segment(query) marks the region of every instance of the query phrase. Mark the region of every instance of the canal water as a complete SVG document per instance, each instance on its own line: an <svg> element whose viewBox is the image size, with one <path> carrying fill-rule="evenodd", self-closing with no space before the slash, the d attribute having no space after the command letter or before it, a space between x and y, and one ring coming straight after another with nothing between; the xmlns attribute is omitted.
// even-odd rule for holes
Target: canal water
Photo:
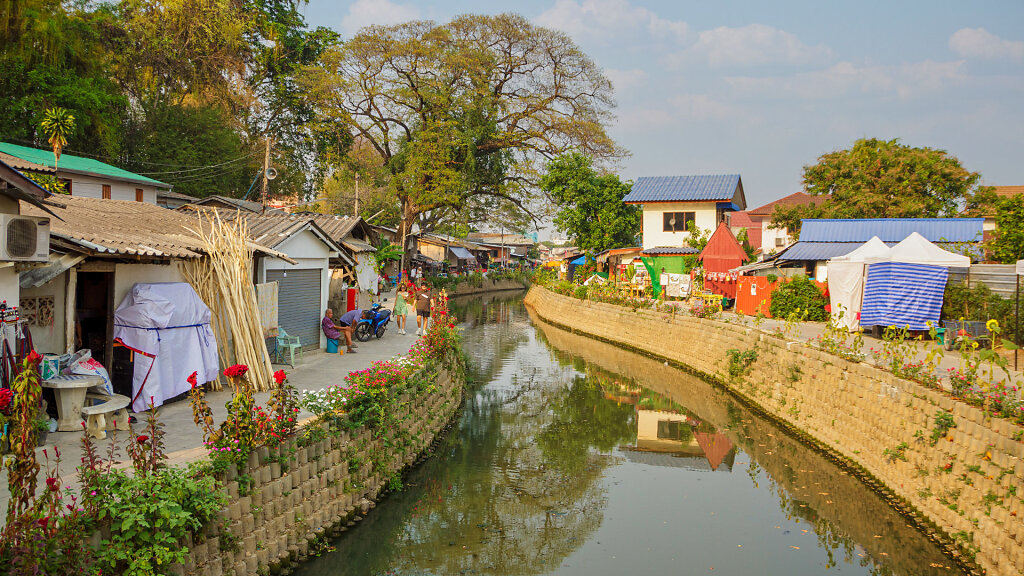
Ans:
<svg viewBox="0 0 1024 576"><path fill-rule="evenodd" d="M301 576L432 575L777 574L960 574L955 565L919 532L857 480L704 381L645 357L552 327L530 316L519 294L453 301L453 309L461 320L471 379L463 412L435 456L406 476L404 489L387 497L361 522L332 543L334 548L300 568Z"/></svg>

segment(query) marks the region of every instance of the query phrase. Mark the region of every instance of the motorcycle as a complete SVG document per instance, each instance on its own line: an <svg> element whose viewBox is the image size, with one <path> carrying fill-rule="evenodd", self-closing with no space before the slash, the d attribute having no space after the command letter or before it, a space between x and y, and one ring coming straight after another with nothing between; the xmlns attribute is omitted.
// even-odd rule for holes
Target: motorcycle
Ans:
<svg viewBox="0 0 1024 576"><path fill-rule="evenodd" d="M382 307L382 304L378 302L373 304L370 309L371 315L369 318L361 318L358 322L355 333L356 339L361 342L369 341L375 335L379 340L383 336L390 321L391 317L391 310Z"/></svg>

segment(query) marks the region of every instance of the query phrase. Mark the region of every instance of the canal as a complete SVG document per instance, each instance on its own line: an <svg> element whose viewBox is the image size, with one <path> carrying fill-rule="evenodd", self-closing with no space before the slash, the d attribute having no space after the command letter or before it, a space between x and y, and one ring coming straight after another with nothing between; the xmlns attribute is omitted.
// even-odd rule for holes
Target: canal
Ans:
<svg viewBox="0 0 1024 576"><path fill-rule="evenodd" d="M555 328L530 317L519 293L451 301L464 329L464 347L470 359L470 383L463 412L435 456L406 476L404 489L387 497L362 521L331 544L335 547L300 568L301 576L429 575L778 574L958 574L962 572L932 543L856 479L703 380L642 356Z"/></svg>

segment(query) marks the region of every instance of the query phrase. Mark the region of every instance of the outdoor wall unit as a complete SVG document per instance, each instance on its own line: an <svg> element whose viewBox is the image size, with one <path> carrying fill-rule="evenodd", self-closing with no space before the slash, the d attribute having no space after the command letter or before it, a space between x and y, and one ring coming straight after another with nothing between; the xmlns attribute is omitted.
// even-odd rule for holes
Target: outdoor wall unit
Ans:
<svg viewBox="0 0 1024 576"><path fill-rule="evenodd" d="M47 262L49 254L50 220L44 217L23 216L3 213L0 217L0 261L35 262Z"/></svg>

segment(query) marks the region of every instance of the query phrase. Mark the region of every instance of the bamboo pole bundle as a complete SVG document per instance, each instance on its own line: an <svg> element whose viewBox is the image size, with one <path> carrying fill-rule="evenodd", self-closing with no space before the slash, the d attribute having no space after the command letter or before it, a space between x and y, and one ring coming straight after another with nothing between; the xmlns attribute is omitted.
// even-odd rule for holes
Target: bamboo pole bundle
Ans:
<svg viewBox="0 0 1024 576"><path fill-rule="evenodd" d="M248 231L245 219L222 220L216 210L199 213L200 225L193 231L199 239L206 254L204 258L189 262L184 267L185 277L211 310L213 328L218 341L218 351L223 365L244 364L250 367L249 380L258 392L272 389L272 367L259 320L260 316L252 275L253 263L253 250L248 241ZM219 380L213 384L214 389L221 389Z"/></svg>

